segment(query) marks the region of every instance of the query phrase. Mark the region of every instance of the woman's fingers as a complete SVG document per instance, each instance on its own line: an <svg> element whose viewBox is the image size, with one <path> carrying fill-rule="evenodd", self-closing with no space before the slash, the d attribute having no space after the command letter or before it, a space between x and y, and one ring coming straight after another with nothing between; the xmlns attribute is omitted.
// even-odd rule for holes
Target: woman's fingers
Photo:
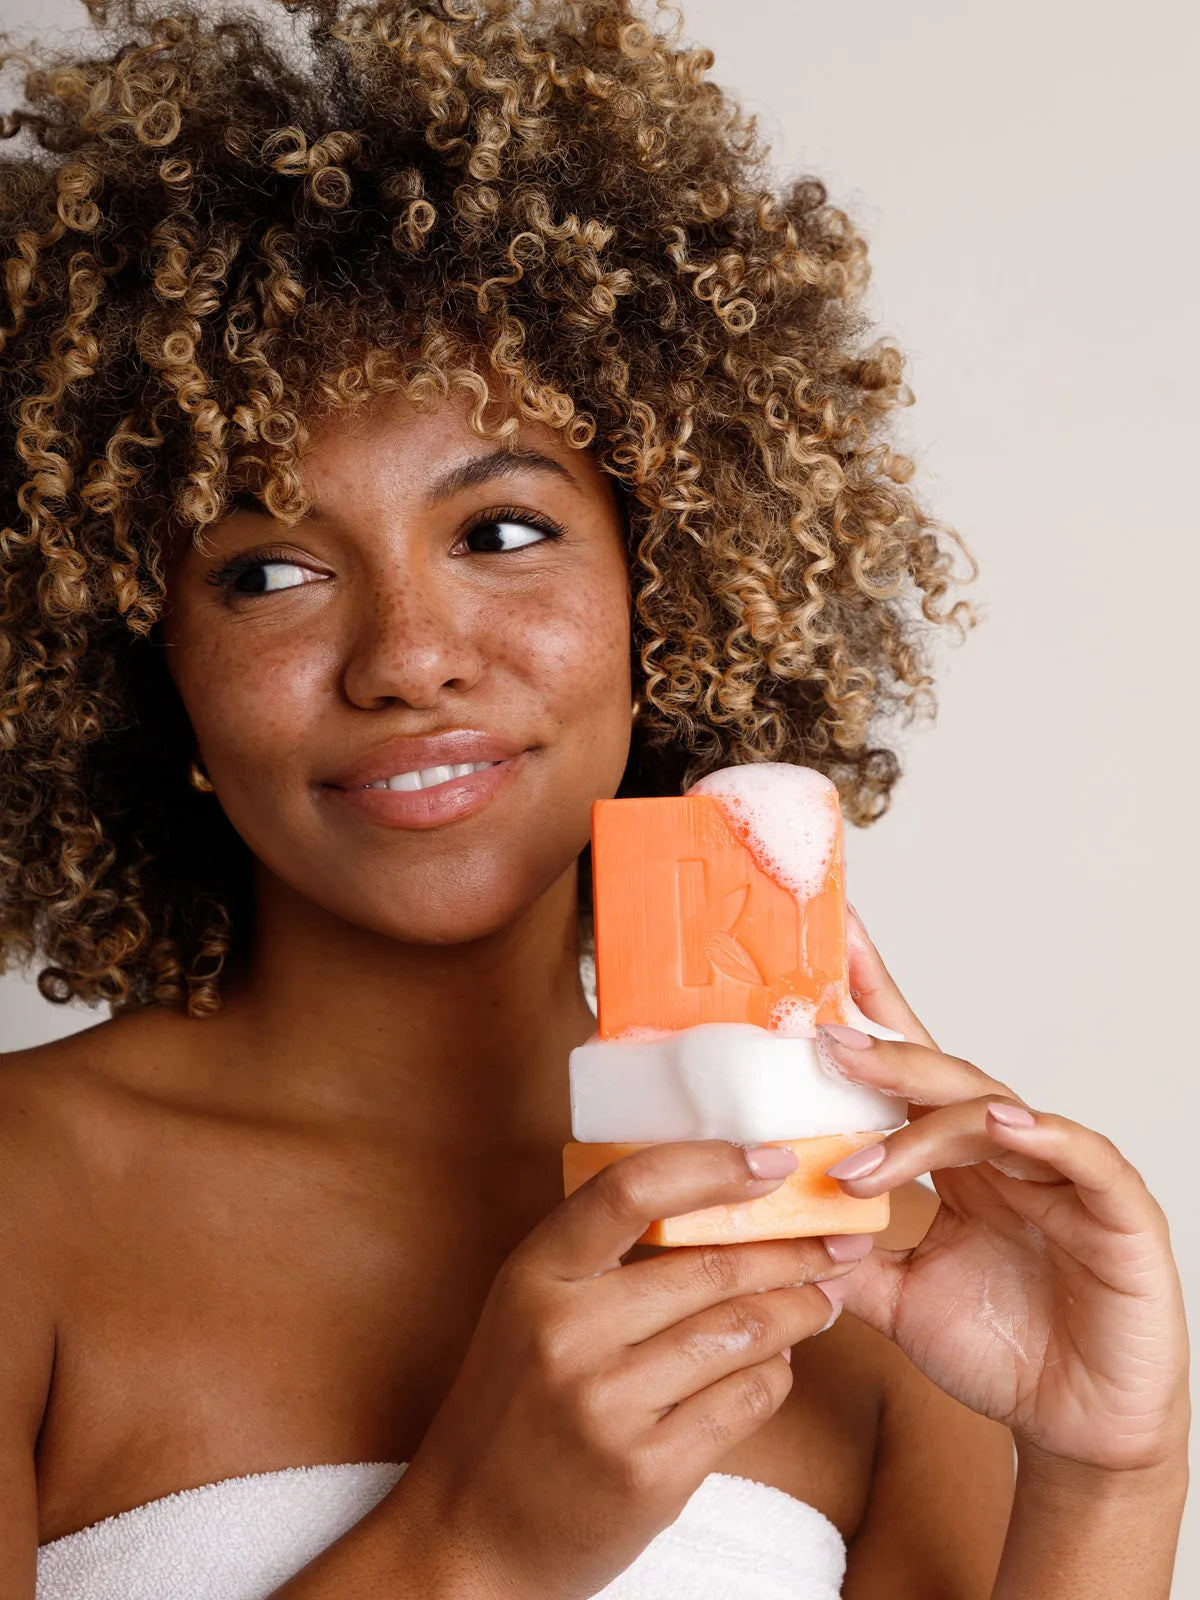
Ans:
<svg viewBox="0 0 1200 1600"><path fill-rule="evenodd" d="M888 1250L877 1246L852 1275L836 1285L844 1308L876 1331L891 1339L895 1339L898 1320L909 1270L909 1262L915 1250ZM953 1307L946 1307L947 1316L953 1316Z"/></svg>
<svg viewBox="0 0 1200 1600"><path fill-rule="evenodd" d="M877 1144L862 1150L829 1168L829 1172L849 1194L866 1198L892 1189L922 1173L992 1161L1005 1175L1025 1177L1029 1182L1072 1185L1083 1207L1106 1228L1132 1234L1158 1223L1161 1213L1136 1170L1104 1136L1055 1114L1031 1112L1026 1106L987 1097L936 1110ZM1042 1225L1049 1238L1058 1232L1053 1213L1047 1213Z"/></svg>
<svg viewBox="0 0 1200 1600"><path fill-rule="evenodd" d="M838 1236L827 1244L821 1238L800 1238L677 1247L661 1256L626 1264L602 1286L608 1308L629 1345L637 1344L668 1327L739 1297L755 1302L770 1291L824 1283L848 1273L873 1246L872 1235Z"/></svg>
<svg viewBox="0 0 1200 1600"><path fill-rule="evenodd" d="M993 1204L1003 1207L1116 1291L1136 1296L1147 1293L1148 1257L1169 1262L1168 1228L1161 1210L1136 1170L1107 1138L1070 1120L1003 1101L985 1100L930 1113L916 1128L906 1128L886 1141L886 1157L868 1174L838 1180L848 1193L866 1196L897 1186L926 1164L934 1169L985 1160L1009 1175L990 1184ZM926 1261L925 1246L904 1252L875 1248L854 1273L837 1284L846 1308L878 1331L894 1339L904 1307L910 1271L937 1263L941 1244ZM954 1318L959 1288L950 1288L936 1270L920 1290L926 1316ZM1045 1181L1013 1181L1022 1166L1032 1175L1046 1174ZM1033 1245L1031 1271L1042 1247ZM987 1242L981 1237L973 1248L977 1252Z"/></svg>
<svg viewBox="0 0 1200 1600"><path fill-rule="evenodd" d="M854 1081L908 1101L911 1106L932 1106L952 1104L990 1094L1018 1100L1013 1090L967 1061L939 1052L935 1047L876 1039L855 1030L825 1023L818 1030L836 1068Z"/></svg>
<svg viewBox="0 0 1200 1600"><path fill-rule="evenodd" d="M983 1098L941 1108L930 1112L886 1139L858 1151L828 1169L828 1175L836 1179L849 1194L865 1198L890 1190L925 1173L971 1165L1009 1154L1009 1148L997 1136L999 1125L988 1114L989 1099ZM1024 1176L1050 1182L1063 1181L1060 1173L1037 1158ZM1009 1161L1005 1160L1004 1171L1012 1173Z"/></svg>
<svg viewBox="0 0 1200 1600"><path fill-rule="evenodd" d="M669 1327L625 1351L611 1378L657 1416L732 1373L765 1361L826 1328L838 1314L829 1297L817 1286L779 1288L767 1293L727 1299ZM857 1262L843 1271L856 1270Z"/></svg>
<svg viewBox="0 0 1200 1600"><path fill-rule="evenodd" d="M908 1005L853 908L847 905L847 945L849 985L852 997L868 1018L903 1034L905 1038L936 1049L934 1040Z"/></svg>
<svg viewBox="0 0 1200 1600"><path fill-rule="evenodd" d="M752 1151L724 1139L654 1143L620 1158L579 1186L527 1235L510 1258L513 1272L533 1271L543 1277L561 1281L579 1281L613 1270L653 1221L720 1204L735 1204L764 1196L779 1186L783 1175L757 1178L748 1161L761 1159ZM763 1154L767 1164L780 1160L782 1152L775 1148Z"/></svg>
<svg viewBox="0 0 1200 1600"><path fill-rule="evenodd" d="M1083 1206L1098 1222L1112 1231L1131 1234L1167 1229L1161 1208L1149 1192L1139 1172L1106 1136L1061 1116L998 1103L989 1107L989 1127L992 1138L1006 1149L1028 1159L1040 1160L1072 1184Z"/></svg>
<svg viewBox="0 0 1200 1600"><path fill-rule="evenodd" d="M729 1419L748 1421L752 1428L760 1427L778 1408L792 1384L789 1350L792 1344L826 1330L840 1313L847 1281L841 1280L825 1289L780 1290L763 1298L769 1306L726 1306L663 1333L639 1348L646 1356L644 1368L637 1362L622 1366L618 1380L623 1390L630 1386L637 1395L653 1394L660 1411L641 1447L650 1454L669 1461L718 1440L739 1438Z"/></svg>

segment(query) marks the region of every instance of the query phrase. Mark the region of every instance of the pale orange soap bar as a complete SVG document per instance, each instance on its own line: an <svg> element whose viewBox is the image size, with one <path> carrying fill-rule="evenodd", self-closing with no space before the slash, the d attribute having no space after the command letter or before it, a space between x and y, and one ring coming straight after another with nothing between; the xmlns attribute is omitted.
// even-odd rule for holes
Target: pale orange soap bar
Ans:
<svg viewBox="0 0 1200 1600"><path fill-rule="evenodd" d="M713 1206L653 1222L636 1242L662 1246L674 1246L851 1233L876 1233L887 1227L891 1213L888 1194L866 1199L846 1196L825 1172L830 1165L879 1139L878 1132L792 1140L773 1140L768 1143L791 1149L799 1159L799 1167L768 1194L746 1202ZM564 1191L568 1195L609 1164L647 1146L640 1144L570 1142L564 1146Z"/></svg>

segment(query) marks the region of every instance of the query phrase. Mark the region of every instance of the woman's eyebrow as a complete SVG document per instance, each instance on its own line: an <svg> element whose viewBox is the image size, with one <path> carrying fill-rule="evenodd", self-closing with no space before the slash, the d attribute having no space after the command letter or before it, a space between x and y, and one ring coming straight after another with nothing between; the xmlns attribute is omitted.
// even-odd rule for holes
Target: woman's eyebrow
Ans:
<svg viewBox="0 0 1200 1600"><path fill-rule="evenodd" d="M582 494L586 492L572 473L559 461L534 449L517 451L503 449L472 457L443 473L430 484L425 496L429 504L439 503L467 490L524 471L535 471L554 475ZM271 513L252 490L241 490L230 494L228 508L270 517ZM302 523L328 520L331 514L324 505L314 500L298 522Z"/></svg>
<svg viewBox="0 0 1200 1600"><path fill-rule="evenodd" d="M505 449L475 456L444 472L430 484L426 497L429 503L438 503L464 491L524 470L548 473L558 477L581 492L582 488L574 476L561 462L536 450L530 449L517 451Z"/></svg>

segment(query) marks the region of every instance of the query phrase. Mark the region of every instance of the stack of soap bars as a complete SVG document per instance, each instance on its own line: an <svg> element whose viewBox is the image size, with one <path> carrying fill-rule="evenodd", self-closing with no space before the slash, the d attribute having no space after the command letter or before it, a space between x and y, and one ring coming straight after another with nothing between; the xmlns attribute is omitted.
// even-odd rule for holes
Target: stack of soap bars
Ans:
<svg viewBox="0 0 1200 1600"><path fill-rule="evenodd" d="M595 801L591 816L598 1032L569 1055L573 1142L564 1145L564 1187L567 1195L605 1166L650 1143L719 1138L747 1145L770 1142L795 1151L799 1167L768 1195L655 1221L641 1237L642 1244L675 1245L879 1231L889 1222L888 1197L861 1199L844 1194L825 1169L905 1121L906 1104L841 1077L815 1033L819 1022L847 1023L883 1039L902 1037L864 1017L850 996L847 971L842 822L836 786L813 769L782 763L752 763L711 772L681 796Z"/></svg>

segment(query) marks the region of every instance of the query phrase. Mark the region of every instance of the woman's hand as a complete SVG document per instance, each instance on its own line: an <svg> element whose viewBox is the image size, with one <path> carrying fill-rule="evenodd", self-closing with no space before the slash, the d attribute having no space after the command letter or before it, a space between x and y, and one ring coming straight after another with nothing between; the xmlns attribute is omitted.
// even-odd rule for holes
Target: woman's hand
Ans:
<svg viewBox="0 0 1200 1600"><path fill-rule="evenodd" d="M836 1263L818 1237L677 1248L648 1259L621 1263L653 1219L769 1194L782 1178L755 1179L739 1145L714 1140L653 1145L609 1165L558 1205L511 1253L492 1286L458 1375L396 1490L409 1525L434 1531L421 1557L451 1593L584 1599L614 1579L677 1514L722 1456L773 1417L790 1389L789 1346L827 1327L869 1237L841 1239Z"/></svg>
<svg viewBox="0 0 1200 1600"><path fill-rule="evenodd" d="M905 1035L904 1044L857 1037L864 1049L828 1038L829 1056L851 1080L909 1100L909 1125L829 1170L848 1194L874 1196L929 1171L942 1202L925 1239L911 1252L875 1251L846 1284L845 1307L894 1340L930 1379L975 1411L1010 1426L1022 1455L1109 1470L1150 1467L1182 1459L1188 1427L1187 1342L1181 1291L1163 1214L1136 1171L1107 1138L1060 1116L1028 1109L1014 1090L961 1059L942 1053L908 1006L856 917L850 927L850 987L865 1016Z"/></svg>

